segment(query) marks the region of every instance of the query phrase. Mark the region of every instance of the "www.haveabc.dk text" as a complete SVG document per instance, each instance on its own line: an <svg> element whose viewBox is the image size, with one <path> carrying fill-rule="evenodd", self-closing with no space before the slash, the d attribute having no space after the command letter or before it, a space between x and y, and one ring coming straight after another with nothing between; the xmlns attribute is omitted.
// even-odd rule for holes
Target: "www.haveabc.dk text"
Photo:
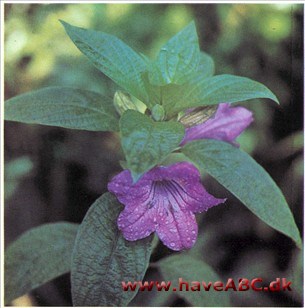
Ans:
<svg viewBox="0 0 305 308"><path fill-rule="evenodd" d="M219 291L246 291L251 290L259 292L260 291L276 292L281 291L292 291L291 286L292 282L287 280L286 278L277 278L273 281L268 284L264 283L262 278L255 278L251 280L244 278L240 278L236 283L233 278L229 278L226 282L218 281L214 282L196 281L190 281L192 282L185 281L181 278L179 278L177 286L172 286L172 281L160 281L162 282L154 281L133 281L135 282L127 281L129 282L122 281L122 285L123 291L152 291L154 288L158 291L189 291L193 292L198 291L208 291L212 290Z"/></svg>

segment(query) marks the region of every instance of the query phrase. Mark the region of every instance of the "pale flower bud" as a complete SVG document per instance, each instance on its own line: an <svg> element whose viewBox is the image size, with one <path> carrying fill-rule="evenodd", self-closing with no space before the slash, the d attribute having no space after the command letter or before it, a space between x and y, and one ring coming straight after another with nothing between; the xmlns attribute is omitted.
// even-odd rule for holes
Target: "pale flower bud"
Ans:
<svg viewBox="0 0 305 308"><path fill-rule="evenodd" d="M164 120L165 116L165 112L163 107L161 105L157 104L153 106L152 111L152 116L155 121L160 121Z"/></svg>
<svg viewBox="0 0 305 308"><path fill-rule="evenodd" d="M186 128L192 127L205 122L214 116L218 107L218 105L212 105L210 106L206 106L197 108L189 112L182 116L179 120L185 127Z"/></svg>
<svg viewBox="0 0 305 308"><path fill-rule="evenodd" d="M138 109L134 102L132 100L129 94L123 92L118 90L118 91L115 92L113 103L114 103L114 106L118 113L121 115L127 110L131 109L132 110L137 110L138 112Z"/></svg>

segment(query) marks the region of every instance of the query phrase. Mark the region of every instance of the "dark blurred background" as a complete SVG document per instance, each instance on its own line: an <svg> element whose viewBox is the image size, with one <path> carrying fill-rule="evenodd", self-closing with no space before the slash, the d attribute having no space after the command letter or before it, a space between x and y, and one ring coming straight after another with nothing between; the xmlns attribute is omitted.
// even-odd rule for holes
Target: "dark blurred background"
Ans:
<svg viewBox="0 0 305 308"><path fill-rule="evenodd" d="M241 103L254 112L255 122L239 139L242 149L250 153L271 175L282 190L289 204L302 234L303 230L303 5L290 4L5 4L5 99L25 92L48 86L64 85L97 91L112 96L117 86L96 69L76 48L65 33L57 19L62 19L74 25L104 31L117 36L137 51L153 57L165 42L193 19L195 20L202 50L212 55L216 65L216 74L228 73L252 78L268 86L280 99L280 107L268 100ZM26 230L45 223L60 221L81 222L87 210L97 197L106 192L109 179L121 169L118 161L122 158L117 135L103 132L90 132L35 125L7 122L5 128L5 242L6 246ZM252 292L231 292L232 306L303 306L303 256L291 240L269 227L255 216L244 206L211 178L205 177L203 181L209 191L214 195L228 198L226 205L213 208L206 214L198 217L201 230L197 244L191 253L209 263L222 278L235 277L261 277L270 282L277 277L287 277L293 280L293 291L276 293ZM12 305L71 306L69 275L67 274L37 289L30 294L14 301ZM188 303L172 294L147 292L137 295L131 306L187 306ZM172 252L159 244L153 254L152 261L156 261ZM149 269L145 279L165 280L154 269Z"/></svg>

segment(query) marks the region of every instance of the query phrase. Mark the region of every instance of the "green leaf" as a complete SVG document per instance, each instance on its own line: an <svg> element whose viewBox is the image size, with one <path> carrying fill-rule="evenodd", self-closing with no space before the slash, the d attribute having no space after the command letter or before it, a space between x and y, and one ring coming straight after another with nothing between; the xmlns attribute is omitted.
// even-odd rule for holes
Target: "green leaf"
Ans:
<svg viewBox="0 0 305 308"><path fill-rule="evenodd" d="M151 253L151 245L152 237L133 242L125 240L117 227L117 218L122 208L119 202L110 193L106 193L93 204L87 213L80 227L77 235L75 247L73 252L71 277L72 285L72 295L74 306L126 306L136 294L136 292L124 292L122 288L122 281L137 281L142 280L147 269Z"/></svg>
<svg viewBox="0 0 305 308"><path fill-rule="evenodd" d="M121 139L122 146L127 162L128 170L130 168L134 181L138 180L142 174L156 165L175 149L178 147L184 136L184 129L183 125L177 122L155 122L147 116L132 110L128 110L123 115L120 121Z"/></svg>
<svg viewBox="0 0 305 308"><path fill-rule="evenodd" d="M213 60L211 56L204 52L200 52L200 61L198 66L195 71L186 78L184 82L187 83L195 83L200 81L205 78L211 77L214 75L215 71L215 65Z"/></svg>
<svg viewBox="0 0 305 308"><path fill-rule="evenodd" d="M5 254L5 274L4 278L5 294L5 301L8 305L14 299L25 294L50 280L70 271L71 267L71 255L78 227L78 225L74 224L61 222L61 223L46 224L32 229L26 232L8 247Z"/></svg>
<svg viewBox="0 0 305 308"><path fill-rule="evenodd" d="M158 104L162 105L162 90L167 88L170 85L160 86L152 85L149 81L148 73L146 72L147 73L143 73L142 77L146 91L148 94L147 108L151 109L155 106L154 105Z"/></svg>
<svg viewBox="0 0 305 308"><path fill-rule="evenodd" d="M208 285L209 281L213 283L221 280L211 267L204 262L195 258L192 258L190 255L182 253L183 254L174 255L161 260L157 264L163 276L165 281L172 281L171 292L174 287L180 292L175 292L193 306L198 307L223 307L230 306L229 296L228 292L218 292L214 290L212 285L209 292L205 291L201 281L204 281ZM179 277L184 281L189 283L189 291L186 291L186 285L182 285L182 291L179 290ZM196 288L196 282L200 282L200 291L192 291L191 287Z"/></svg>
<svg viewBox="0 0 305 308"><path fill-rule="evenodd" d="M205 170L227 189L244 203L251 211L266 223L275 229L283 233L293 239L300 248L302 245L300 235L289 207L282 193L269 174L246 153L239 149L225 142L214 140L202 140L190 142L182 148L182 152L201 168Z"/></svg>
<svg viewBox="0 0 305 308"><path fill-rule="evenodd" d="M160 86L172 83L179 84L184 83L185 78L197 68L200 60L200 53L198 39L194 22L192 22L167 42L161 49L156 61L152 62L149 68L149 80L151 84Z"/></svg>
<svg viewBox="0 0 305 308"><path fill-rule="evenodd" d="M163 96L163 105L165 109L170 116L175 114L180 111L195 107L218 104L224 102L231 103L243 101L256 98L268 98L278 103L279 103L277 98L267 87L260 83L247 78L230 75L218 75L208 78L197 78L192 84L186 84L182 87L175 85L170 85L169 91L165 92Z"/></svg>
<svg viewBox="0 0 305 308"><path fill-rule="evenodd" d="M63 21L61 21L68 35L81 52L88 57L91 62L101 71L116 83L128 92L144 102L148 99L147 95L141 75L147 68L146 61L128 46L116 37L99 31L89 30L73 26Z"/></svg>
<svg viewBox="0 0 305 308"><path fill-rule="evenodd" d="M118 131L118 116L114 107L111 99L98 93L89 91L64 87L50 87L20 95L7 100L4 104L4 119L7 120L35 124L39 124L56 126L73 129L79 129L93 131Z"/></svg>
<svg viewBox="0 0 305 308"><path fill-rule="evenodd" d="M149 98L147 105L151 110L154 105L166 103L167 101L171 102L171 97L176 96L176 92L183 94L186 85L167 84L162 86L153 85L149 83L148 74L144 74L142 76L146 90L148 94ZM214 73L215 68L213 59L207 54L201 51L200 56L200 61L198 67L193 72L188 75L184 77L185 84L196 83L200 81L205 78L211 77Z"/></svg>

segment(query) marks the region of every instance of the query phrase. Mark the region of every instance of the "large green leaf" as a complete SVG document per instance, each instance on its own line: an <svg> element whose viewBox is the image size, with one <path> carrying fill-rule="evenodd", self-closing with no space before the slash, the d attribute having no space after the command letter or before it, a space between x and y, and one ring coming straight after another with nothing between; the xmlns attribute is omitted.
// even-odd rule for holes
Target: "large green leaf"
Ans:
<svg viewBox="0 0 305 308"><path fill-rule="evenodd" d="M32 229L26 232L8 247L5 253L5 274L4 278L5 294L5 301L8 305L14 299L51 280L61 275L70 271L71 267L71 255L77 231L78 225L74 224L61 222L61 223L46 224Z"/></svg>
<svg viewBox="0 0 305 308"><path fill-rule="evenodd" d="M79 306L126 306L136 294L136 292L124 292L122 288L122 281L138 281L142 280L147 269L151 253L151 245L152 237L147 238L139 241L131 242L124 239L121 232L117 229L117 218L122 208L114 196L107 192L92 205L79 228L73 253L71 278L72 284L72 296L74 305Z"/></svg>
<svg viewBox="0 0 305 308"><path fill-rule="evenodd" d="M57 126L73 129L78 129L94 131L118 131L118 116L114 107L111 99L95 92L65 87L50 87L20 95L7 100L4 104L4 119L14 121L35 124L39 124Z"/></svg>
<svg viewBox="0 0 305 308"><path fill-rule="evenodd" d="M184 129L183 125L177 122L155 122L147 116L136 111L128 110L123 115L120 121L121 137L122 148L126 157L128 170L130 168L134 181L135 181L145 172L160 162L177 147L178 147L184 136Z"/></svg>
<svg viewBox="0 0 305 308"><path fill-rule="evenodd" d="M205 74L202 78L198 77L193 83L183 85L185 86L170 85L170 90L164 93L163 98L163 105L168 114L172 115L180 111L195 107L218 104L223 102L232 103L257 98L268 98L278 103L278 99L276 97L267 87L260 83L247 78L231 75L219 75L208 78L207 79Z"/></svg>
<svg viewBox="0 0 305 308"><path fill-rule="evenodd" d="M151 84L160 86L171 83L180 84L185 82L185 78L197 68L200 60L200 53L198 39L194 22L192 22L172 38L162 47L156 60L157 61L152 62L149 71L149 79Z"/></svg>
<svg viewBox="0 0 305 308"><path fill-rule="evenodd" d="M148 99L141 76L142 73L147 70L146 61L128 46L116 37L99 31L89 30L73 26L63 21L61 21L68 35L81 52L88 57L93 64L101 71L128 92L144 102Z"/></svg>
<svg viewBox="0 0 305 308"><path fill-rule="evenodd" d="M204 261L193 258L188 254L181 253L183 254L175 255L160 260L157 264L163 276L165 281L171 281L172 284L170 292L172 292L173 288L176 288L176 294L183 298L193 306L200 307L223 307L230 306L229 296L228 292L218 292L213 289L213 285L212 284L209 291L205 291L202 282L204 281L208 286L209 282L213 283L221 280L211 267L204 262ZM190 290L186 291L186 285L181 285L181 292L179 288L179 278L182 278L183 282L188 282ZM200 292L198 289L198 284L194 282L200 282ZM192 286L194 291L191 290Z"/></svg>
<svg viewBox="0 0 305 308"><path fill-rule="evenodd" d="M201 140L188 143L181 151L201 168L205 170L227 189L244 203L251 211L266 223L275 229L290 237L301 247L302 245L300 234L288 205L282 193L270 176L255 160L246 153L239 149L225 142L214 140Z"/></svg>

